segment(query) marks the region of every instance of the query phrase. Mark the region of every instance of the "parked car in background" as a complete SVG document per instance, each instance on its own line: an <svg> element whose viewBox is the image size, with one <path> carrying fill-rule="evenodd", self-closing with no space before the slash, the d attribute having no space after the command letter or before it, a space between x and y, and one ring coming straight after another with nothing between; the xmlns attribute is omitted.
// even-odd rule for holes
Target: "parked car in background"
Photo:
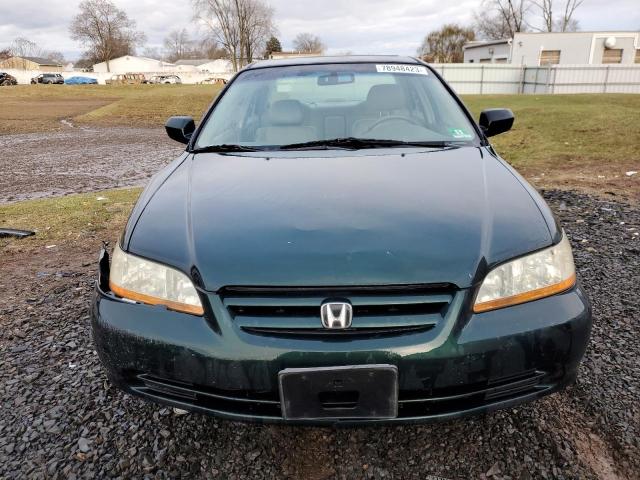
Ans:
<svg viewBox="0 0 640 480"><path fill-rule="evenodd" d="M124 74L114 74L111 78L106 80L105 83L108 85L130 85L141 84L146 82L146 78L144 74L138 73L128 73Z"/></svg>
<svg viewBox="0 0 640 480"><path fill-rule="evenodd" d="M153 84L182 84L181 78L176 75L154 75L148 80L146 80L142 83Z"/></svg>
<svg viewBox="0 0 640 480"><path fill-rule="evenodd" d="M62 75L58 73L42 73L31 79L31 84L64 84L64 79Z"/></svg>
<svg viewBox="0 0 640 480"><path fill-rule="evenodd" d="M17 85L17 79L11 75L5 72L0 72L0 86L4 86Z"/></svg>
<svg viewBox="0 0 640 480"><path fill-rule="evenodd" d="M93 84L98 84L98 83L97 79L89 77L78 76L74 76L69 78L65 80L65 84L72 85Z"/></svg>
<svg viewBox="0 0 640 480"><path fill-rule="evenodd" d="M355 423L439 421L509 407L557 392L574 382L589 339L592 309L576 273L569 239L542 198L494 149L488 139L511 129L515 117L509 109L484 109L476 123L457 95L432 67L414 58L385 56L355 57L346 56L257 61L238 73L204 116L197 129L191 116L172 117L165 126L169 137L186 145L186 152L155 176L141 195L110 257L103 248L92 311L93 337L110 380L125 391L159 403L236 420L307 423Z"/></svg>
<svg viewBox="0 0 640 480"><path fill-rule="evenodd" d="M211 77L206 79L198 83L203 84L218 84L222 85L227 84L228 81L226 79L219 77Z"/></svg>

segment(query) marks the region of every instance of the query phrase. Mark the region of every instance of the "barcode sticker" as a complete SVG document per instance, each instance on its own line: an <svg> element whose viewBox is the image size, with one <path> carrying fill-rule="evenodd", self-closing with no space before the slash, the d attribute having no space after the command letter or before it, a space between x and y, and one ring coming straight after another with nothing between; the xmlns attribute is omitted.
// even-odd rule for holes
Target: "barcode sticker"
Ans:
<svg viewBox="0 0 640 480"><path fill-rule="evenodd" d="M385 64L381 65L379 63L376 67L377 72L382 73L400 73L415 74L428 75L428 70L425 66L419 65L395 64Z"/></svg>

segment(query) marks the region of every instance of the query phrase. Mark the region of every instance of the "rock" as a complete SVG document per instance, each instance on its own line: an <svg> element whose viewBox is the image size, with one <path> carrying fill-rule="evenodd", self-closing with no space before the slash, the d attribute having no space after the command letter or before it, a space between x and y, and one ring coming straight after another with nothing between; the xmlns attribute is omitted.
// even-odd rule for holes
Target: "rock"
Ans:
<svg viewBox="0 0 640 480"><path fill-rule="evenodd" d="M491 477L499 475L501 472L500 467L498 462L495 462L492 467L487 471L485 475L488 477Z"/></svg>
<svg viewBox="0 0 640 480"><path fill-rule="evenodd" d="M82 437L80 437L77 443L78 444L78 448L81 452L85 453L89 451L90 449L89 443L91 443L86 438Z"/></svg>

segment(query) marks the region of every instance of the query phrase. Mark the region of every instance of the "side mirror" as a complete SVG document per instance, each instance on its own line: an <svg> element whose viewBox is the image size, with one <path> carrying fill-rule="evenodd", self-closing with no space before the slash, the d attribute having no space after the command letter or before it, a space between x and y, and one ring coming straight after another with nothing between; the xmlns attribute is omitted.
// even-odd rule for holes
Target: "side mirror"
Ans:
<svg viewBox="0 0 640 480"><path fill-rule="evenodd" d="M487 109L482 111L480 115L479 124L486 136L489 137L508 131L512 128L514 121L514 114L510 109L497 108L493 109Z"/></svg>
<svg viewBox="0 0 640 480"><path fill-rule="evenodd" d="M165 125L166 132L170 138L178 142L186 144L189 143L191 137L195 129L195 124L193 118L189 116L173 116L168 119Z"/></svg>

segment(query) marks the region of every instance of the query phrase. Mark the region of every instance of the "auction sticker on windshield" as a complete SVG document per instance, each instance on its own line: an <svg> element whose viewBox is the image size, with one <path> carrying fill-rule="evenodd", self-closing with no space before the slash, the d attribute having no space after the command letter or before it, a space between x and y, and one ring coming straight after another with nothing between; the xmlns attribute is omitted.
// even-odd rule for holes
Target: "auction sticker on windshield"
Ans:
<svg viewBox="0 0 640 480"><path fill-rule="evenodd" d="M376 67L377 72L382 73L404 73L415 74L428 75L428 71L426 67L419 65L388 64L379 65L379 63Z"/></svg>

